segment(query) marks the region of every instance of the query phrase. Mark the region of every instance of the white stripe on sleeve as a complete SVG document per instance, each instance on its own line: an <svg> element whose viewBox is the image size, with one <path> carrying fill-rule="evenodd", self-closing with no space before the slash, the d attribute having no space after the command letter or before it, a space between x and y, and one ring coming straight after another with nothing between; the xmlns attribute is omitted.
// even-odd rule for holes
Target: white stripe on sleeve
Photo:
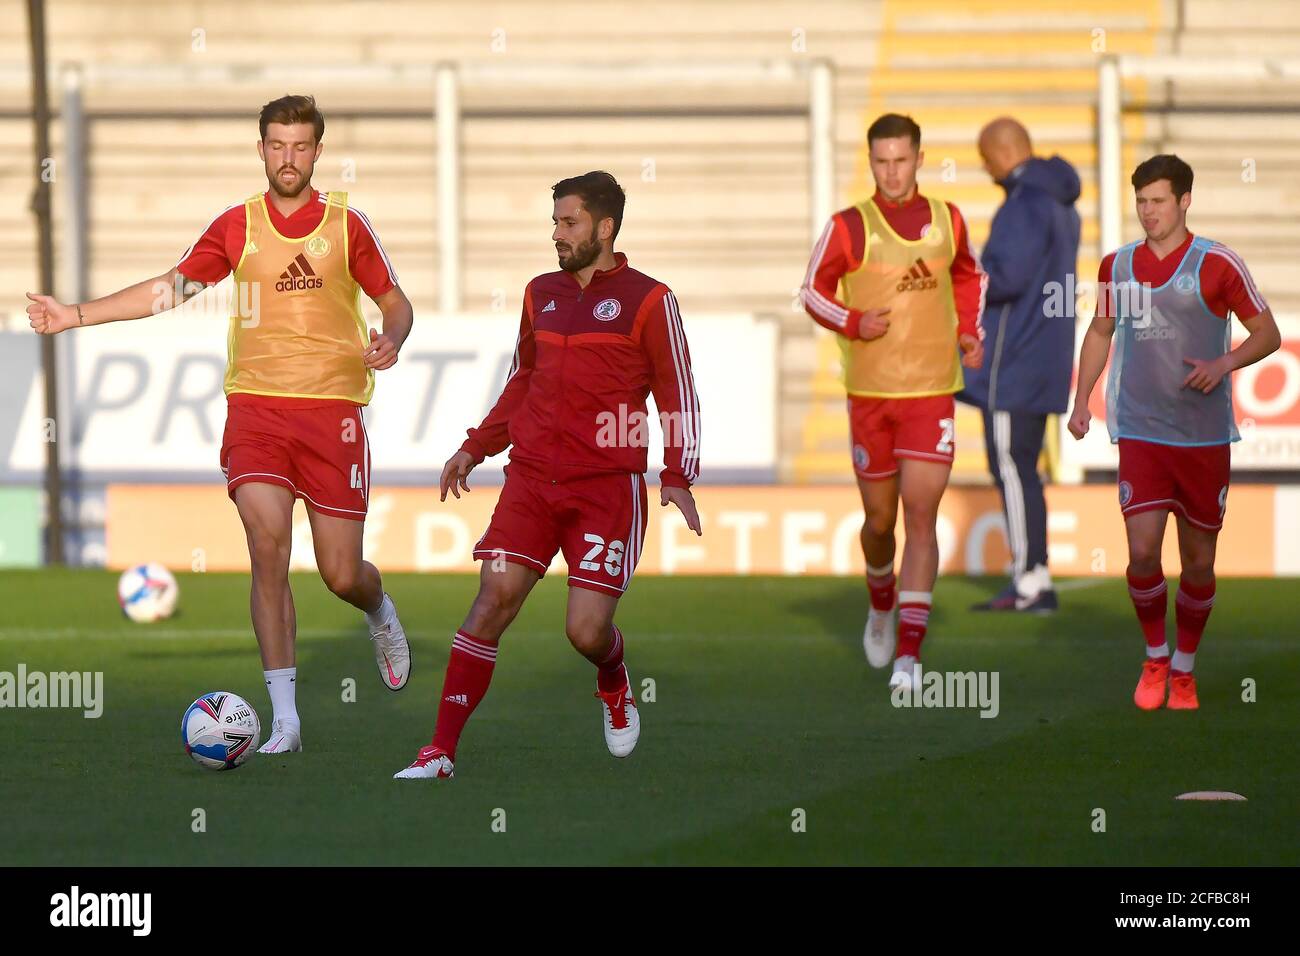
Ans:
<svg viewBox="0 0 1300 956"><path fill-rule="evenodd" d="M1217 254L1235 268L1239 275L1252 303L1256 308L1256 314L1265 311L1268 307L1259 292L1244 262L1237 253L1221 243L1215 242L1207 252L1207 254ZM1245 316L1249 318L1254 316Z"/></svg>
<svg viewBox="0 0 1300 956"><path fill-rule="evenodd" d="M801 302L818 316L840 328L846 325L849 311L828 299L814 287L815 275L820 267L830 240L834 232L835 221L833 217L825 228L813 252L800 293Z"/></svg>
<svg viewBox="0 0 1300 956"><path fill-rule="evenodd" d="M369 234L386 268L390 280L394 285L398 285L398 278L390 261L368 219L359 209L349 206L350 211L354 212Z"/></svg>
<svg viewBox="0 0 1300 956"><path fill-rule="evenodd" d="M687 357L685 336L675 298L670 290L663 298L670 344L676 373L682 419L682 470L685 477L693 482L698 475L699 455L699 405L691 368Z"/></svg>

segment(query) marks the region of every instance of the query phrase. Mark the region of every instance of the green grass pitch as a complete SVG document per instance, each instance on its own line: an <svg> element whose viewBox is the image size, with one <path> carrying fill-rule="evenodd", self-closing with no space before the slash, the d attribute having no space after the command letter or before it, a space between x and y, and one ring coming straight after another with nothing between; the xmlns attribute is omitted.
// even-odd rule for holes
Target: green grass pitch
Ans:
<svg viewBox="0 0 1300 956"><path fill-rule="evenodd" d="M860 643L866 593L858 581L809 578L641 578L619 609L633 681L653 678L656 700L641 704L643 731L636 753L620 762L605 752L592 669L563 638L563 581L543 581L505 638L491 690L466 729L453 782L391 781L429 736L451 637L476 589L472 576L389 575L386 580L413 644L414 670L408 688L395 695L380 685L361 615L332 597L314 575L294 575L299 624L298 695L306 752L288 757L255 756L233 773L203 771L181 751L178 722L188 702L205 691L230 690L249 698L268 729L271 713L247 616L246 576L182 574L179 616L156 626L131 625L116 611L114 575L89 570L0 574L0 669L104 671L104 715L93 721L72 710L0 709L0 864L874 864L1295 865L1300 859L1297 807L1300 663L1290 581L1223 580L1198 663L1200 711L1139 713L1130 701L1144 647L1120 580L1074 582L1053 618L987 617L964 610L996 587L993 581L941 579L924 658L930 669L999 671L1000 714L982 720L976 710L897 709L890 702L884 673L867 668ZM1226 789L1246 795L1245 803L1177 803L1177 793ZM342 701L344 679L356 679L356 702ZM194 809L206 813L206 832L192 832ZM1241 699L1247 678L1256 682L1256 702ZM1093 832L1096 808L1105 810L1105 832ZM795 833L795 810L803 810L807 829Z"/></svg>

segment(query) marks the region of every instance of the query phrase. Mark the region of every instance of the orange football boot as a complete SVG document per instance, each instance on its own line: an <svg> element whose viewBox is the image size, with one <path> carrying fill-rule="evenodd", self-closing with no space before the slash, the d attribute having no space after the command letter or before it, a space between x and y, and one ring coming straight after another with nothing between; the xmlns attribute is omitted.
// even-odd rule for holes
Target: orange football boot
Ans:
<svg viewBox="0 0 1300 956"><path fill-rule="evenodd" d="M1199 708L1195 679L1193 673L1173 673L1169 685L1169 693L1167 705L1168 709L1184 709L1193 710Z"/></svg>
<svg viewBox="0 0 1300 956"><path fill-rule="evenodd" d="M1138 708L1145 710L1155 710L1164 706L1170 669L1169 658L1148 658L1144 662L1141 676L1134 694L1134 701Z"/></svg>

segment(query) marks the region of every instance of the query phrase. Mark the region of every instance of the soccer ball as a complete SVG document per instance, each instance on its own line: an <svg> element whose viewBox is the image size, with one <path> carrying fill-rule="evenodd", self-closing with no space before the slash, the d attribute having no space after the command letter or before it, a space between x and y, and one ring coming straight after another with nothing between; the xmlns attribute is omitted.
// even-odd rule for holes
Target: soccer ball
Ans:
<svg viewBox="0 0 1300 956"><path fill-rule="evenodd" d="M174 613L179 595L178 585L170 572L160 564L150 563L129 568L120 576L118 586L118 600L125 615L133 621L142 623L158 621L169 617Z"/></svg>
<svg viewBox="0 0 1300 956"><path fill-rule="evenodd" d="M195 701L187 708L182 720L182 737L185 750L200 766L214 770L229 770L240 766L257 747L260 740L260 723L255 711L246 701L237 695L225 691L206 694Z"/></svg>

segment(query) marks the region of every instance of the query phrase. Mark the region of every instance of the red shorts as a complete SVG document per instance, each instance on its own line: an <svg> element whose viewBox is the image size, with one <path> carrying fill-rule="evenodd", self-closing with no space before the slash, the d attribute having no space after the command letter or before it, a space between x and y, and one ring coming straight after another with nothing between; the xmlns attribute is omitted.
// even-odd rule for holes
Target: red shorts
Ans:
<svg viewBox="0 0 1300 956"><path fill-rule="evenodd" d="M238 486L251 482L282 484L321 514L361 521L365 520L370 480L370 453L360 406L345 402L308 402L292 405L292 400L274 399L262 402L260 397L236 393L230 396L220 461L232 502Z"/></svg>
<svg viewBox="0 0 1300 956"><path fill-rule="evenodd" d="M854 472L862 480L878 480L894 476L898 470L897 458L908 458L952 464L955 450L954 397L949 394L912 398L882 398L849 396L848 400Z"/></svg>
<svg viewBox="0 0 1300 956"><path fill-rule="evenodd" d="M644 542L647 495L643 475L624 473L595 476L561 483L529 477L507 467L507 476L488 528L472 553L476 560L502 559L544 574L556 552L562 550L569 568L568 585L619 595L628 588Z"/></svg>
<svg viewBox="0 0 1300 956"><path fill-rule="evenodd" d="M1119 498L1124 517L1150 510L1178 511L1192 524L1205 530L1216 531L1222 528L1230 477L1231 457L1229 444L1198 446L1173 446L1138 440L1120 438L1119 443Z"/></svg>

